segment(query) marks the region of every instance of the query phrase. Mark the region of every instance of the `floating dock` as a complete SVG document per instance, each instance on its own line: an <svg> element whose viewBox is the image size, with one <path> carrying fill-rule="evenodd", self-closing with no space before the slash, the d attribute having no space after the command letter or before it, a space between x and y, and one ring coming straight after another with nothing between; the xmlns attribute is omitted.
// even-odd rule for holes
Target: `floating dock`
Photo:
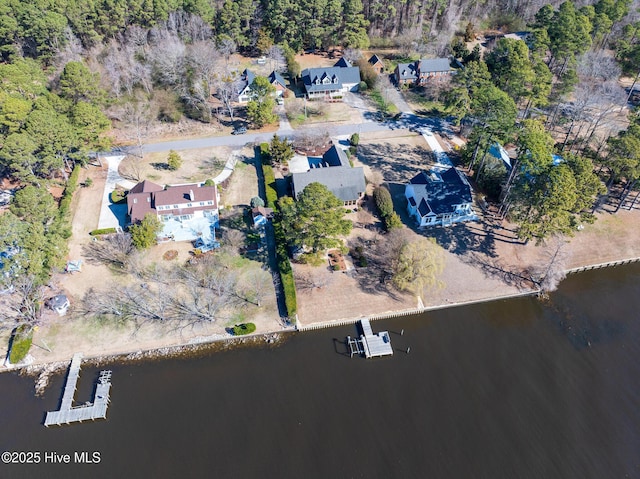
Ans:
<svg viewBox="0 0 640 479"><path fill-rule="evenodd" d="M98 419L106 419L107 410L111 385L111 376L112 372L107 370L100 372L98 383L96 386L93 403L88 402L80 406L73 406L73 401L77 383L79 376L82 357L82 353L76 353L72 359L59 410L47 412L44 424L46 426L55 425L59 425Z"/></svg>
<svg viewBox="0 0 640 479"><path fill-rule="evenodd" d="M369 319L361 319L360 323L363 333L359 338L355 338L347 337L346 343L349 348L351 357L363 354L367 358L379 357L393 355L393 350L390 339L389 333L385 331L374 334L371 327Z"/></svg>

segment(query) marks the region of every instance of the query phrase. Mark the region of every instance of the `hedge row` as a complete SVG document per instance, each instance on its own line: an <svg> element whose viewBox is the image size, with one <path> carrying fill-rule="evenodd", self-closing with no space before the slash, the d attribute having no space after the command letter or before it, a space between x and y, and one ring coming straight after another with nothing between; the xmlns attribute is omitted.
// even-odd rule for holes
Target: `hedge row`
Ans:
<svg viewBox="0 0 640 479"><path fill-rule="evenodd" d="M287 312L290 321L294 321L297 310L297 302L294 278L293 273L286 246L286 240L282 226L276 215L272 223L274 231L276 250L276 259L281 279ZM277 192L275 188L275 178L272 167L264 164L262 160L263 156L262 149L260 151L263 175L265 183L266 202L267 206L277 212Z"/></svg>
<svg viewBox="0 0 640 479"><path fill-rule="evenodd" d="M261 142L263 143L260 143L260 158L263 165L270 164L270 147L269 143L265 142Z"/></svg>
<svg viewBox="0 0 640 479"><path fill-rule="evenodd" d="M272 167L268 165L263 165L263 170L265 182L266 203L269 208L276 209L276 205L278 198L277 191L275 187L276 182Z"/></svg>
<svg viewBox="0 0 640 479"><path fill-rule="evenodd" d="M73 195L77 188L78 184L78 180L80 172L80 166L76 165L70 175L65 188L64 192L60 201L59 208L58 212L61 217L65 217L69 212Z"/></svg>
<svg viewBox="0 0 640 479"><path fill-rule="evenodd" d="M97 229L90 232L89 231L89 235L94 236L102 235L107 234L113 234L117 232L115 228L104 228L102 229Z"/></svg>
<svg viewBox="0 0 640 479"><path fill-rule="evenodd" d="M380 216L384 224L387 231L401 227L402 225L400 218L394 210L393 202L390 194L387 188L378 185L373 192L373 197Z"/></svg>
<svg viewBox="0 0 640 479"><path fill-rule="evenodd" d="M280 274L284 294L288 317L292 320L297 312L297 302L295 286L292 267L290 261L287 250L285 234L280 221L274 218L273 224L276 247L276 258Z"/></svg>

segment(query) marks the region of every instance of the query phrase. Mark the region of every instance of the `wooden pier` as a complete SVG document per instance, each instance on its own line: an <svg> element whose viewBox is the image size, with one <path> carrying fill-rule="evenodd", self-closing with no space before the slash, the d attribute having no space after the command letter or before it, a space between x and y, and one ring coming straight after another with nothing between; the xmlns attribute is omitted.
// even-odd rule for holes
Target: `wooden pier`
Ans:
<svg viewBox="0 0 640 479"><path fill-rule="evenodd" d="M346 343L349 348L351 357L364 354L366 358L380 357L384 356L393 355L393 349L391 345L389 333L385 331L374 334L371 327L369 319L361 319L360 323L363 333L359 338L353 338L347 336Z"/></svg>
<svg viewBox="0 0 640 479"><path fill-rule="evenodd" d="M79 376L82 357L82 353L76 353L72 359L59 410L47 412L44 424L46 426L68 424L74 422L80 422L88 420L102 419L106 419L107 410L111 385L110 381L112 372L107 370L100 372L98 383L96 386L93 403L87 402L86 404L73 407L73 401L77 383Z"/></svg>

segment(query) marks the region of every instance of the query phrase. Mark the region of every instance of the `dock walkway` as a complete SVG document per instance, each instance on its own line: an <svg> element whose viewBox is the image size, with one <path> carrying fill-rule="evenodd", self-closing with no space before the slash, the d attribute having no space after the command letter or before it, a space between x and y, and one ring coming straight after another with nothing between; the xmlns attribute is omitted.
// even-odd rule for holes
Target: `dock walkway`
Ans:
<svg viewBox="0 0 640 479"><path fill-rule="evenodd" d="M68 424L74 422L80 422L88 420L105 419L107 413L111 384L111 371L107 370L100 372L98 383L96 386L93 403L85 403L87 404L73 407L73 401L77 383L79 376L82 357L82 353L76 353L73 358L70 366L64 391L59 410L47 412L44 424L46 426Z"/></svg>
<svg viewBox="0 0 640 479"><path fill-rule="evenodd" d="M393 355L393 349L391 345L389 333L385 331L374 334L371 327L369 319L361 319L360 323L363 333L359 338L355 338L347 337L346 343L349 348L351 357L356 354L364 354L366 358L380 357L384 356Z"/></svg>

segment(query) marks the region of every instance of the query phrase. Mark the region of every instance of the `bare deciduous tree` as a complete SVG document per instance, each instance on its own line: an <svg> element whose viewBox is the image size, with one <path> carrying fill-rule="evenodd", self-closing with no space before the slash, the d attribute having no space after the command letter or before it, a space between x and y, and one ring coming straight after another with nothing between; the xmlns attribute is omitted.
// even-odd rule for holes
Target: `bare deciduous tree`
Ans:
<svg viewBox="0 0 640 479"><path fill-rule="evenodd" d="M91 262L96 262L113 266L120 269L127 270L131 262L137 255L136 250L132 243L131 235L127 233L119 233L105 236L100 240L91 242L83 248L83 255Z"/></svg>
<svg viewBox="0 0 640 479"><path fill-rule="evenodd" d="M268 49L267 53L267 57L270 63L271 69L275 71L282 72L286 70L287 65L284 53L284 49L278 45L273 45Z"/></svg>
<svg viewBox="0 0 640 479"><path fill-rule="evenodd" d="M235 229L227 229L224 233L222 240L224 245L229 247L229 251L236 256L239 252L239 249L244 245L245 239L245 235L242 231Z"/></svg>
<svg viewBox="0 0 640 479"><path fill-rule="evenodd" d="M566 276L566 266L569 258L569 254L566 248L567 242L564 238L558 235L555 235L545 243L544 263L537 267L533 273L535 282L543 293L547 293L556 290L559 284Z"/></svg>
<svg viewBox="0 0 640 479"><path fill-rule="evenodd" d="M32 276L20 276L11 282L11 293L0 295L0 329L13 329L20 326L25 325L32 327L38 324L41 312L41 306L44 300L44 288Z"/></svg>
<svg viewBox="0 0 640 479"><path fill-rule="evenodd" d="M238 93L240 86L240 80L234 72L226 71L221 74L216 76L214 83L214 86L216 90L216 95L222 102L229 115L231 121L234 121L234 105L238 98Z"/></svg>
<svg viewBox="0 0 640 479"><path fill-rule="evenodd" d="M364 57L361 50L357 49L349 48L345 48L343 52L342 57L349 62L349 63L354 64Z"/></svg>

